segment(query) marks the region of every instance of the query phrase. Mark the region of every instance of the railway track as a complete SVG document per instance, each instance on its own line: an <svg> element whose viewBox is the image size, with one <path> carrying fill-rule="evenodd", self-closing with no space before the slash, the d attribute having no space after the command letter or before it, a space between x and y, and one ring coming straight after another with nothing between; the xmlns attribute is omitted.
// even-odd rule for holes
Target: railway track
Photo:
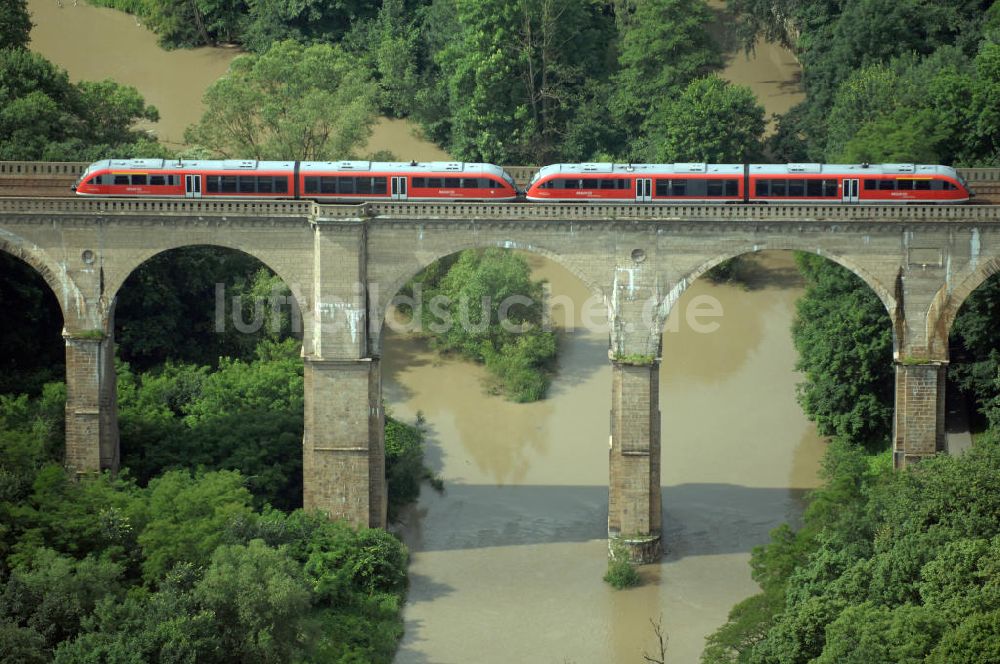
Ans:
<svg viewBox="0 0 1000 664"><path fill-rule="evenodd" d="M0 197L66 197L72 195L70 188L88 164L84 162L26 162L0 161ZM1000 168L959 168L958 171L965 177L976 196L974 204L1000 204ZM521 187L526 185L538 167L532 166L506 166L507 170Z"/></svg>

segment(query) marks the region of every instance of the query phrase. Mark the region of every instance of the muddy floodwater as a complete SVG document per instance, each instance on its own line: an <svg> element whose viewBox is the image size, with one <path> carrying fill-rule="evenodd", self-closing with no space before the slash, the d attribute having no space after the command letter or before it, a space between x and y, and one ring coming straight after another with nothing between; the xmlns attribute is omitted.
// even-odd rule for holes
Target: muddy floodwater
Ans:
<svg viewBox="0 0 1000 664"><path fill-rule="evenodd" d="M747 565L752 547L766 541L770 528L800 518L804 490L817 486L817 470L824 445L795 402L795 356L789 330L801 285L789 252L766 252L749 260L749 288L697 281L680 300L666 326L661 373L663 528L666 553L660 564L641 567L642 586L618 592L605 585L610 380L606 331L576 329L563 335L558 372L546 401L517 405L483 393L481 368L429 352L422 342L390 333L383 349L384 397L392 413L405 420L423 412L429 427L428 462L446 481L441 495L425 486L418 504L406 513L398 530L412 550L410 595L405 611L406 631L396 662L595 662L642 662L642 652L656 653L650 619L660 620L669 637L669 662L697 662L706 636L723 623L732 605L757 591ZM564 294L576 303L576 320L590 291L556 263L532 256L536 275L549 279L552 299ZM714 297L723 308L716 333L698 333L685 322L685 312L695 298ZM566 323L558 309L553 320Z"/></svg>

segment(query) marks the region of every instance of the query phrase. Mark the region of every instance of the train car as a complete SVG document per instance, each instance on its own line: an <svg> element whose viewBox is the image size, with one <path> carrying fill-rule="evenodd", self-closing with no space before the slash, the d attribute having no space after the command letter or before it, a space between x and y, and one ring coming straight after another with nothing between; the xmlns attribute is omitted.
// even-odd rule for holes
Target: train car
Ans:
<svg viewBox="0 0 1000 664"><path fill-rule="evenodd" d="M530 201L693 203L872 204L927 203L955 204L968 202L973 195L967 184L952 167L936 165L897 164L860 164L838 165L812 163L794 164L716 164L694 163L655 164L556 164L541 168L526 189L526 198Z"/></svg>
<svg viewBox="0 0 1000 664"><path fill-rule="evenodd" d="M298 161L132 159L128 160L103 160L90 165L72 189L80 196L111 197L273 199L310 199L322 202L344 202L409 200L424 201L510 201L519 195L512 177L498 166L492 164L453 162L380 162L358 161L324 162Z"/></svg>

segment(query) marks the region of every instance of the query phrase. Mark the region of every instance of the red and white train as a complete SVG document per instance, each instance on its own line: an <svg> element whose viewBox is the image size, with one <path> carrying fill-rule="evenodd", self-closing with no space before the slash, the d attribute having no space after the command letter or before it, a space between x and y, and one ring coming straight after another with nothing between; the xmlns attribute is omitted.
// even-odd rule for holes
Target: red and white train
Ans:
<svg viewBox="0 0 1000 664"><path fill-rule="evenodd" d="M973 195L963 178L951 167L936 165L897 164L860 164L838 165L811 163L787 164L708 164L704 163L638 164L593 163L589 164L556 164L543 167L536 173L525 193L528 201L572 201L666 203L811 203L840 204L967 203Z"/></svg>
<svg viewBox="0 0 1000 664"><path fill-rule="evenodd" d="M470 200L511 201L517 199L518 191L513 179L500 167L491 164L452 162L404 163L358 161L324 162L296 161L131 159L127 160L103 160L90 165L72 189L79 195L107 197L152 197L239 199L309 199L326 202L380 200L413 200L417 201Z"/></svg>
<svg viewBox="0 0 1000 664"><path fill-rule="evenodd" d="M555 164L541 167L523 193L504 169L492 164L453 162L380 162L358 161L326 162L295 161L134 159L130 160L104 160L90 165L73 188L78 195L108 197L271 199L309 199L324 202L394 201L512 201L521 198L536 202L679 203L886 204L917 203L955 204L968 202L974 195L963 178L951 167L939 165L894 164L717 164L695 163L655 164L619 164L605 163Z"/></svg>

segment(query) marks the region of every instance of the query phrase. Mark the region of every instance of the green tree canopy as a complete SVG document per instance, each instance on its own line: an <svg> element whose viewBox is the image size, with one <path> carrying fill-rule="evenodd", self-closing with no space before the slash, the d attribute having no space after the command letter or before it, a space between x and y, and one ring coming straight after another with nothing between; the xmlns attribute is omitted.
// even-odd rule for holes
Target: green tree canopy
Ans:
<svg viewBox="0 0 1000 664"><path fill-rule="evenodd" d="M8 0L0 5L0 49L8 48L13 49L25 48L29 42L32 25L27 7L27 0Z"/></svg>
<svg viewBox="0 0 1000 664"><path fill-rule="evenodd" d="M671 97L656 107L649 122L646 138L649 147L643 149L645 160L659 163L682 162L738 163L751 160L759 156L764 128L764 110L748 87L734 85L714 75L692 81L677 98Z"/></svg>
<svg viewBox="0 0 1000 664"><path fill-rule="evenodd" d="M891 430L894 381L892 358L892 326L884 306L877 296L853 273L825 258L809 254L798 254L796 259L806 279L806 292L797 304L797 312L792 332L799 359L796 367L805 374L805 380L799 387L799 400L806 414L817 423L817 428L822 435L840 436L878 450L885 445Z"/></svg>
<svg viewBox="0 0 1000 664"><path fill-rule="evenodd" d="M678 96L691 81L721 67L721 57L707 29L713 14L702 0L647 0L636 3L632 12L623 2L618 9L628 15L621 33L621 46L610 107L625 126L640 126L649 119L654 127L658 121L651 119L656 109Z"/></svg>
<svg viewBox="0 0 1000 664"><path fill-rule="evenodd" d="M147 106L134 88L110 82L71 84L66 73L38 54L23 49L0 49L0 159L15 160L74 160L89 161L113 155L117 157L144 156L165 156L166 150L145 133L133 127L139 120L154 121L159 117L155 108Z"/></svg>
<svg viewBox="0 0 1000 664"><path fill-rule="evenodd" d="M224 156L241 158L325 160L349 158L368 138L374 118L373 86L366 71L355 66L354 61L338 48L319 43L307 47L292 41L275 42L263 55L245 55L234 60L227 74L209 87L204 96L206 110L200 122L186 130L186 140Z"/></svg>

